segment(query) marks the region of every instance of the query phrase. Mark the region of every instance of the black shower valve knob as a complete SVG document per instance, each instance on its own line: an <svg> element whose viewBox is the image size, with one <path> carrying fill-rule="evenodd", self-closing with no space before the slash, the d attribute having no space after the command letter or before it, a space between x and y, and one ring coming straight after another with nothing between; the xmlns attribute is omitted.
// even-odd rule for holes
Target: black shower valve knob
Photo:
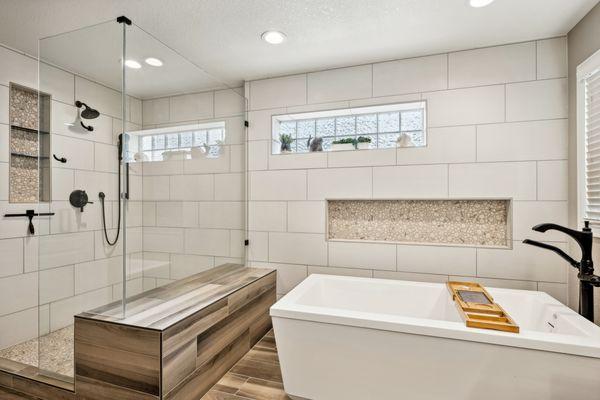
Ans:
<svg viewBox="0 0 600 400"><path fill-rule="evenodd" d="M84 211L84 207L88 204L92 204L94 203L89 201L87 193L83 190L74 190L70 195L69 200L70 204L74 207L80 208L81 213L82 212Z"/></svg>

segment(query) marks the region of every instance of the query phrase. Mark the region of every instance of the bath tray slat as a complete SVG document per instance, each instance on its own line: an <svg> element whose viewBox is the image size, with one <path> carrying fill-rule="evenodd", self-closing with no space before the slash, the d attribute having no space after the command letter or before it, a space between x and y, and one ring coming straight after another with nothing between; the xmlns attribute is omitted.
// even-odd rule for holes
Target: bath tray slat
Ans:
<svg viewBox="0 0 600 400"><path fill-rule="evenodd" d="M491 295L480 284L473 282L461 282L451 281L446 284L461 316L465 322L467 327L505 331L515 333L519 333L519 327L510 316L499 304L495 303Z"/></svg>

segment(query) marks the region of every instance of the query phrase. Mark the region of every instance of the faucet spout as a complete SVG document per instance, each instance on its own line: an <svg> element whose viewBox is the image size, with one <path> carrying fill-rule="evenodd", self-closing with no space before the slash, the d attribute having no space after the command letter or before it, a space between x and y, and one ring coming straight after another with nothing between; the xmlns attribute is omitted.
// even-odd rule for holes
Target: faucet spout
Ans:
<svg viewBox="0 0 600 400"><path fill-rule="evenodd" d="M522 243L526 244L546 249L554 252L567 261L571 265L575 268L579 269L580 263L576 261L567 254L562 250L554 246L544 243L528 239L524 239Z"/></svg>

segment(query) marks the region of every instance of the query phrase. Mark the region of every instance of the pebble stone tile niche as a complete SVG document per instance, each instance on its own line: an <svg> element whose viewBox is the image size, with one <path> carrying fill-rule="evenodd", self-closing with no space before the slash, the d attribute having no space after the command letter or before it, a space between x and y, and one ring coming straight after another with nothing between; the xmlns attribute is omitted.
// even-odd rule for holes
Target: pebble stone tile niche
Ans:
<svg viewBox="0 0 600 400"><path fill-rule="evenodd" d="M460 245L465 246L510 248L512 240L511 223L511 201L507 199L462 199L458 200L327 200L327 240L346 241L358 241L427 244Z"/></svg>
<svg viewBox="0 0 600 400"><path fill-rule="evenodd" d="M49 135L50 97L42 92L39 96L37 91L17 85L10 84L10 160L9 199L11 203L31 203L49 200L49 184L50 180L49 157Z"/></svg>

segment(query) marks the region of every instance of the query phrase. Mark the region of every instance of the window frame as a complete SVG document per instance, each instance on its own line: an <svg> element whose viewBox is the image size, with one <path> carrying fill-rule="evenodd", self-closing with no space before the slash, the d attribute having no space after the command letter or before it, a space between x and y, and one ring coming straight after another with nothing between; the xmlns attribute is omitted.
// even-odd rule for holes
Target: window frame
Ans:
<svg viewBox="0 0 600 400"><path fill-rule="evenodd" d="M585 219L589 220L592 227L595 228L594 233L594 237L600 237L600 218L592 220L585 216L587 201L587 189L586 172L587 168L586 155L586 143L587 139L586 124L586 100L585 81L591 74L600 73L600 50L598 50L578 66L576 76L577 81L576 88L576 108L577 146L577 224L582 226Z"/></svg>
<svg viewBox="0 0 600 400"><path fill-rule="evenodd" d="M355 125L355 133L347 136L368 136L375 137L375 146L367 150L375 150L396 149L396 146L391 147L380 147L377 142L380 135L408 133L413 132L422 132L423 138L423 145L415 146L415 148L424 148L428 146L427 135L428 122L427 113L427 99L410 101L352 107L328 109L293 113L277 114L271 116L271 144L270 155L285 155L277 150L280 144L279 138L279 123L289 121L296 121L296 129L298 122L309 120L315 120L315 136L316 134L316 121L324 119L335 119L337 124L337 118L344 117L354 117ZM422 129L414 131L402 131L402 112L421 111L422 115ZM379 129L379 115L392 112L396 112L400 113L398 121L399 128L398 132L381 132ZM377 125L377 132L373 133L364 133L360 134L356 132L356 118L362 115L376 115ZM302 155L300 154L310 154L310 151L304 151L300 152L294 151L290 154ZM333 135L319 136L331 139L337 137L335 130ZM323 150L323 153L327 153L332 150ZM297 137L294 143L298 143Z"/></svg>

